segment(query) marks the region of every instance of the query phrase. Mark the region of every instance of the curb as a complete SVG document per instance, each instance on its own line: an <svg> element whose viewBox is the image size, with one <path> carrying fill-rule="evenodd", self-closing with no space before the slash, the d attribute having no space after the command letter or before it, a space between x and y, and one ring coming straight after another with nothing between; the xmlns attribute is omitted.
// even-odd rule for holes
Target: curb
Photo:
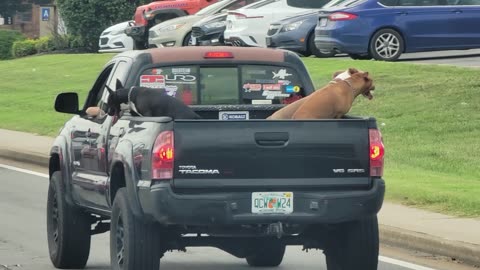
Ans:
<svg viewBox="0 0 480 270"><path fill-rule="evenodd" d="M379 224L380 243L396 247L430 254L434 255L447 257L475 266L480 266L480 245L476 245L468 243L450 240L422 233L407 230L391 226ZM0 149L0 157L7 159L48 167L49 163L49 158L46 154L26 153L16 150Z"/></svg>
<svg viewBox="0 0 480 270"><path fill-rule="evenodd" d="M428 234L420 233L386 225L379 224L380 242L384 244L405 249L441 256L448 257L467 264L475 266L480 266L480 246L463 242L450 240L434 236Z"/></svg>
<svg viewBox="0 0 480 270"><path fill-rule="evenodd" d="M0 157L11 160L21 162L29 163L35 165L43 166L48 168L49 164L49 156L48 156L44 154L34 153L26 153L19 150L7 149L0 149Z"/></svg>

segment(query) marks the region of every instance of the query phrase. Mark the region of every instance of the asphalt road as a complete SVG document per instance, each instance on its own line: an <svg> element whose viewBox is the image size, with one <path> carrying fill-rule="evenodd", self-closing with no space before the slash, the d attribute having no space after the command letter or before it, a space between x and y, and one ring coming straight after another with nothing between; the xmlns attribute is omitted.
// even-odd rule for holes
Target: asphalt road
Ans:
<svg viewBox="0 0 480 270"><path fill-rule="evenodd" d="M46 237L46 227L45 212L48 183L46 175L15 171L3 166L0 161L0 270L9 269L25 269L38 270L55 269L49 261ZM196 269L200 270L223 269L235 270L250 269L244 260L236 258L222 251L211 248L187 248L187 252L171 252L166 254L162 260L161 268L165 270L187 270ZM307 269L326 270L325 261L321 251L302 252L300 247L289 247L282 265L278 269ZM93 237L89 261L87 265L87 269L109 269L109 254L108 233ZM405 270L410 269L419 270L469 269L436 260L438 267L432 268L424 268L416 265L410 266L406 265L404 261L388 263L391 259L382 253L379 270ZM391 250L386 249L385 253L394 254ZM397 255L401 258L407 255Z"/></svg>

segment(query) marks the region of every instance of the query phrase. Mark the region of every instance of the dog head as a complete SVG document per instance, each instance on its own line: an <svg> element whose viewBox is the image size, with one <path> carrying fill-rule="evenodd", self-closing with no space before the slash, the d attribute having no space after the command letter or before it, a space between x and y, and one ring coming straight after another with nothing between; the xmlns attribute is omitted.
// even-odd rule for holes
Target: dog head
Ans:
<svg viewBox="0 0 480 270"><path fill-rule="evenodd" d="M373 97L372 93L375 89L375 86L373 80L370 76L369 72L363 72L359 71L351 76L352 80L354 81L356 86L359 90L359 94L363 94L362 95L370 100L374 98Z"/></svg>

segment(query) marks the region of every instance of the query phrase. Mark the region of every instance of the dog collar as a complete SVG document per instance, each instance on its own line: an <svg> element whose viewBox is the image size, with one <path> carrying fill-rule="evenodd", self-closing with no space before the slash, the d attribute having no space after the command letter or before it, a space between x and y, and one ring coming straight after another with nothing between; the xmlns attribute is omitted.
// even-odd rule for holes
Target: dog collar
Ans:
<svg viewBox="0 0 480 270"><path fill-rule="evenodd" d="M132 86L129 91L128 94L128 104L131 110L133 111L140 116L144 116L143 115L139 113L134 103L131 101L131 97L132 91L134 87Z"/></svg>

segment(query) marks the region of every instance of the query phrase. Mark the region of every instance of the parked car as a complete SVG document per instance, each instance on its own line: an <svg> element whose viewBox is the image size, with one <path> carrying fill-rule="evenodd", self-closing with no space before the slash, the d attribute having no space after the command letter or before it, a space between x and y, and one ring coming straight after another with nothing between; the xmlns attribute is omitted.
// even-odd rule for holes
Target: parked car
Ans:
<svg viewBox="0 0 480 270"><path fill-rule="evenodd" d="M222 0L209 6L192 15L176 18L159 24L151 28L149 34L149 45L152 47L162 47L185 46L192 45L192 39L191 35L192 29L192 25L197 22L206 17L230 10L234 10L259 0Z"/></svg>
<svg viewBox="0 0 480 270"><path fill-rule="evenodd" d="M315 43L319 49L329 51L334 50L348 53L353 59L369 59L373 58L378 60L393 61L397 60L402 53L443 50L454 50L480 48L480 1L476 0L350 0L346 1L340 1L326 9L322 9L316 29Z"/></svg>
<svg viewBox="0 0 480 270"><path fill-rule="evenodd" d="M284 105L313 93L315 88L304 64L296 54L290 51L261 48L213 47L207 46L134 50L117 55L106 64L88 94L84 104L80 108L77 93L60 93L55 99L55 110L74 115L65 123L50 149L49 182L46 217L47 239L51 263L58 268L83 268L88 261L92 235L110 231L110 269L137 270L158 270L164 254L168 251L207 246L218 248L246 261L252 267L273 267L281 264L287 245L299 245L307 249L324 249L328 270L349 269L377 269L379 250L379 237L377 215L383 204L385 188L383 177L384 147L375 118L347 116L343 119L278 121L265 119ZM150 87L154 91L163 91L189 105L202 119L174 119L166 116L150 117L132 116L127 108L122 115L91 117L86 113L86 108L97 107L107 110L108 94L105 84L114 89L136 86Z"/></svg>
<svg viewBox="0 0 480 270"><path fill-rule="evenodd" d="M317 48L314 41L315 37L315 30L318 20L318 11L308 11L307 13L301 14L271 23L268 30L266 38L266 43L267 47L285 49L297 52L305 56L315 55L317 57L331 57L335 55L335 51L323 53ZM328 0L322 2L326 3Z"/></svg>
<svg viewBox="0 0 480 270"><path fill-rule="evenodd" d="M236 46L255 46L266 47L266 35L271 22L275 21L313 9L306 4L314 3L314 6L318 6L315 0L272 0L264 3L264 5L253 9L242 9L228 12L226 29L224 33L226 43Z"/></svg>
<svg viewBox="0 0 480 270"><path fill-rule="evenodd" d="M210 17L205 18L195 24L192 29L193 44L201 46L216 45L225 45L224 38L224 32L226 28L226 22L227 14L223 14L214 15ZM262 0L245 6L241 9L254 9L265 5L272 2L269 0Z"/></svg>
<svg viewBox="0 0 480 270"><path fill-rule="evenodd" d="M99 53L112 52L121 52L134 49L134 43L133 39L125 34L125 30L133 21L127 21L109 27L102 32L99 39Z"/></svg>
<svg viewBox="0 0 480 270"><path fill-rule="evenodd" d="M144 49L148 48L148 40L149 30L155 25L174 18L195 14L200 10L217 2L217 0L173 0L167 1L163 0L159 0L137 7L134 16L134 23L126 29L126 33L133 38L135 42L134 44L136 49Z"/></svg>

